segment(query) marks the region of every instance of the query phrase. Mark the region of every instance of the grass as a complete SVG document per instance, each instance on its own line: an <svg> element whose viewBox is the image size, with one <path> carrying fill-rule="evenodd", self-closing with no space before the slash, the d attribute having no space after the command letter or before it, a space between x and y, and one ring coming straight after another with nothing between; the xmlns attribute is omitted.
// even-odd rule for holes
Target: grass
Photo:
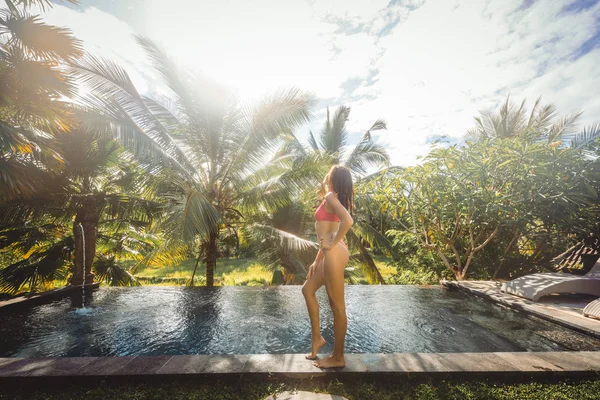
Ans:
<svg viewBox="0 0 600 400"><path fill-rule="evenodd" d="M219 258L217 262L215 273L215 285L236 286L247 286L270 285L273 277L273 272L269 270L255 258ZM142 285L160 286L189 285L195 264L195 259L189 259L178 265L161 267L143 267L138 270L135 275ZM373 255L375 263L386 282L402 284L413 284L430 283L429 280L421 281L409 279L396 282L390 279L397 272L396 267L390 263L391 258L384 256ZM195 284L200 286L205 284L205 266L201 263L196 271ZM66 286L67 280L52 282L37 290L41 292ZM364 284L368 283L361 270L358 267L355 271L355 283ZM0 300L9 299L15 296L0 293ZM25 286L20 290L20 294L29 294L29 287Z"/></svg>
<svg viewBox="0 0 600 400"><path fill-rule="evenodd" d="M217 260L217 266L215 272L215 284L228 286L243 285L269 285L274 274L264 266L255 258L238 259L234 258L222 258ZM139 269L135 276L145 285L184 285L190 282L196 260L190 259L176 266L166 267L148 267ZM396 267L389 264L390 258L383 256L375 256L374 260L384 279L388 280L396 271ZM205 277L205 266L200 264L195 277L196 284L202 285ZM361 271L357 269L357 282L366 284L366 279Z"/></svg>
<svg viewBox="0 0 600 400"><path fill-rule="evenodd" d="M217 264L215 272L215 284L220 285L246 285L254 283L265 284L270 284L272 278L273 272L268 270L258 262L256 258L222 258L217 260ZM189 259L177 266L165 267L152 267L140 268L135 275L144 285L153 285L157 284L170 285L184 284L189 283L194 269L195 263L195 259ZM200 264L196 272L195 281L199 285L203 284L205 277L205 266Z"/></svg>
<svg viewBox="0 0 600 400"><path fill-rule="evenodd" d="M194 399L198 400L263 399L268 395L289 390L300 390L341 395L350 400L435 399L453 400L464 399L551 399L555 400L568 399L597 399L600 392L600 379L591 379L580 381L561 380L556 382L549 382L502 383L484 380L467 382L440 380L413 381L409 380L383 381L376 381L361 378L350 381L300 380L285 380L263 381L246 379L238 382L213 380L204 382L192 381L177 382L127 383L103 382L91 385L62 384L48 385L25 385L18 387L4 388L0 393L0 399L84 399L88 400L113 398L124 399Z"/></svg>

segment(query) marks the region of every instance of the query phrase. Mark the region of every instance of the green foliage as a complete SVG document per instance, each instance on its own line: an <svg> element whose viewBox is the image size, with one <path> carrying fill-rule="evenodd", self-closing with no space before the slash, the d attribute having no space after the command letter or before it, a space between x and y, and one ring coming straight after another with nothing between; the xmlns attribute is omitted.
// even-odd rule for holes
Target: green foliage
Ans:
<svg viewBox="0 0 600 400"><path fill-rule="evenodd" d="M185 247L203 260L206 270L207 285L213 285L213 274L217 259L221 253L219 239L236 240L237 232L255 214L271 213L291 202L292 196L306 187L312 186L321 175L317 165L310 162L294 164L290 157L266 158L288 132L308 121L313 97L297 89L280 90L253 104L243 104L225 87L203 76L193 74L177 65L158 45L146 38L138 37L139 44L146 52L153 66L169 91L165 98L160 99L143 96L139 93L123 68L109 60L88 56L72 66L72 72L81 86L88 89L85 102L98 108L97 117L90 120L90 126L101 126L113 133L136 158L147 165L148 172L164 179L158 188L161 197L167 200L168 208L159 220L155 231L163 233L170 241L168 248ZM150 263L165 252L161 249L144 260Z"/></svg>
<svg viewBox="0 0 600 400"><path fill-rule="evenodd" d="M397 218L398 228L387 230L396 245L415 250L415 241L419 248L430 252L458 279L465 279L471 267L484 268L481 261L487 259L490 276L500 266L503 258L516 255L527 258L530 263L539 264L549 260L551 252L543 251L551 246L562 248L567 244L569 233L590 231L590 221L595 221L599 211L596 186L600 179L598 162L585 158L582 150L547 144L530 138L509 138L482 139L447 148L434 148L421 165L381 175L371 182L373 198L380 203L382 209ZM488 255L491 242L497 251L494 259Z"/></svg>
<svg viewBox="0 0 600 400"><path fill-rule="evenodd" d="M235 382L218 380L198 382L117 383L117 382L96 384L83 386L72 383L66 386L48 385L31 385L6 388L4 392L10 399L59 399L63 400L85 398L90 400L111 398L128 399L156 399L235 400L239 399L262 400L270 395L287 391L305 391L343 396L350 400L398 400L403 399L426 400L460 400L464 399L481 400L493 399L498 400L531 400L544 399L569 400L574 399L589 400L596 399L600 386L600 380L595 379L579 380L561 380L549 383L533 381L518 383L506 383L490 380L468 381L438 379L414 380L375 380L364 378L349 380L269 380L261 381L246 379Z"/></svg>

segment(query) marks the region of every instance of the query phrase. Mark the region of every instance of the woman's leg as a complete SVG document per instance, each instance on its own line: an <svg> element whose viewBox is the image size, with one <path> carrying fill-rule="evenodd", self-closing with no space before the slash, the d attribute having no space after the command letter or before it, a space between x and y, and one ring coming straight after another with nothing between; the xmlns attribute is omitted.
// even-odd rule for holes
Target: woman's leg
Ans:
<svg viewBox="0 0 600 400"><path fill-rule="evenodd" d="M332 249L325 252L325 284L332 309L334 321L334 350L331 356L322 360L315 361L314 365L321 368L345 367L344 350L344 346L347 327L347 319L345 307L344 290L344 271L349 259L349 254L347 249L343 244L338 244Z"/></svg>
<svg viewBox="0 0 600 400"><path fill-rule="evenodd" d="M324 268L324 260L322 259L308 278L303 285L302 290L306 303L311 324L312 340L312 352L304 357L308 359L316 359L319 349L326 343L320 332L319 307L315 292L325 283Z"/></svg>

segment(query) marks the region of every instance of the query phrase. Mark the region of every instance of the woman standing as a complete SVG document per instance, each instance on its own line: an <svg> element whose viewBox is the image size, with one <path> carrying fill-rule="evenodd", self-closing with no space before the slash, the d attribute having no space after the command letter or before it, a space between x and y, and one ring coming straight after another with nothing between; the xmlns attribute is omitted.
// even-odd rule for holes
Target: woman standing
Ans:
<svg viewBox="0 0 600 400"><path fill-rule="evenodd" d="M310 319L312 332L312 352L305 357L315 361L314 365L321 368L345 367L344 347L347 324L344 295L344 271L349 259L349 253L347 247L342 239L353 224L352 216L354 195L351 172L345 167L334 164L324 179L321 195L325 192L324 199L314 214L316 220L315 227L318 241L320 248L315 260L309 268L306 281L301 289L305 298ZM334 318L334 350L331 356L322 360L316 360L319 349L326 343L320 332L319 309L316 292L324 283Z"/></svg>

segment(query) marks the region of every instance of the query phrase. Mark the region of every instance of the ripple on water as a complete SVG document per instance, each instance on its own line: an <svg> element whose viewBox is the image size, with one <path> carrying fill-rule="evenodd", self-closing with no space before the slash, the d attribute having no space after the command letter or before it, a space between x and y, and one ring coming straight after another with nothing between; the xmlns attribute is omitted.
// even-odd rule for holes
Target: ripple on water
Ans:
<svg viewBox="0 0 600 400"><path fill-rule="evenodd" d="M91 293L84 309L73 309L71 298L8 313L0 313L0 356L73 356L286 353L302 353L310 350L311 331L305 303L299 286L265 288L237 287L199 288L161 287L105 288ZM562 327L496 306L483 300L437 288L422 288L410 286L346 286L345 295L347 305L348 325L345 350L350 353L530 351L551 350L600 350L600 342ZM333 318L324 288L316 293L319 301L322 333L327 342L322 353L333 351Z"/></svg>

